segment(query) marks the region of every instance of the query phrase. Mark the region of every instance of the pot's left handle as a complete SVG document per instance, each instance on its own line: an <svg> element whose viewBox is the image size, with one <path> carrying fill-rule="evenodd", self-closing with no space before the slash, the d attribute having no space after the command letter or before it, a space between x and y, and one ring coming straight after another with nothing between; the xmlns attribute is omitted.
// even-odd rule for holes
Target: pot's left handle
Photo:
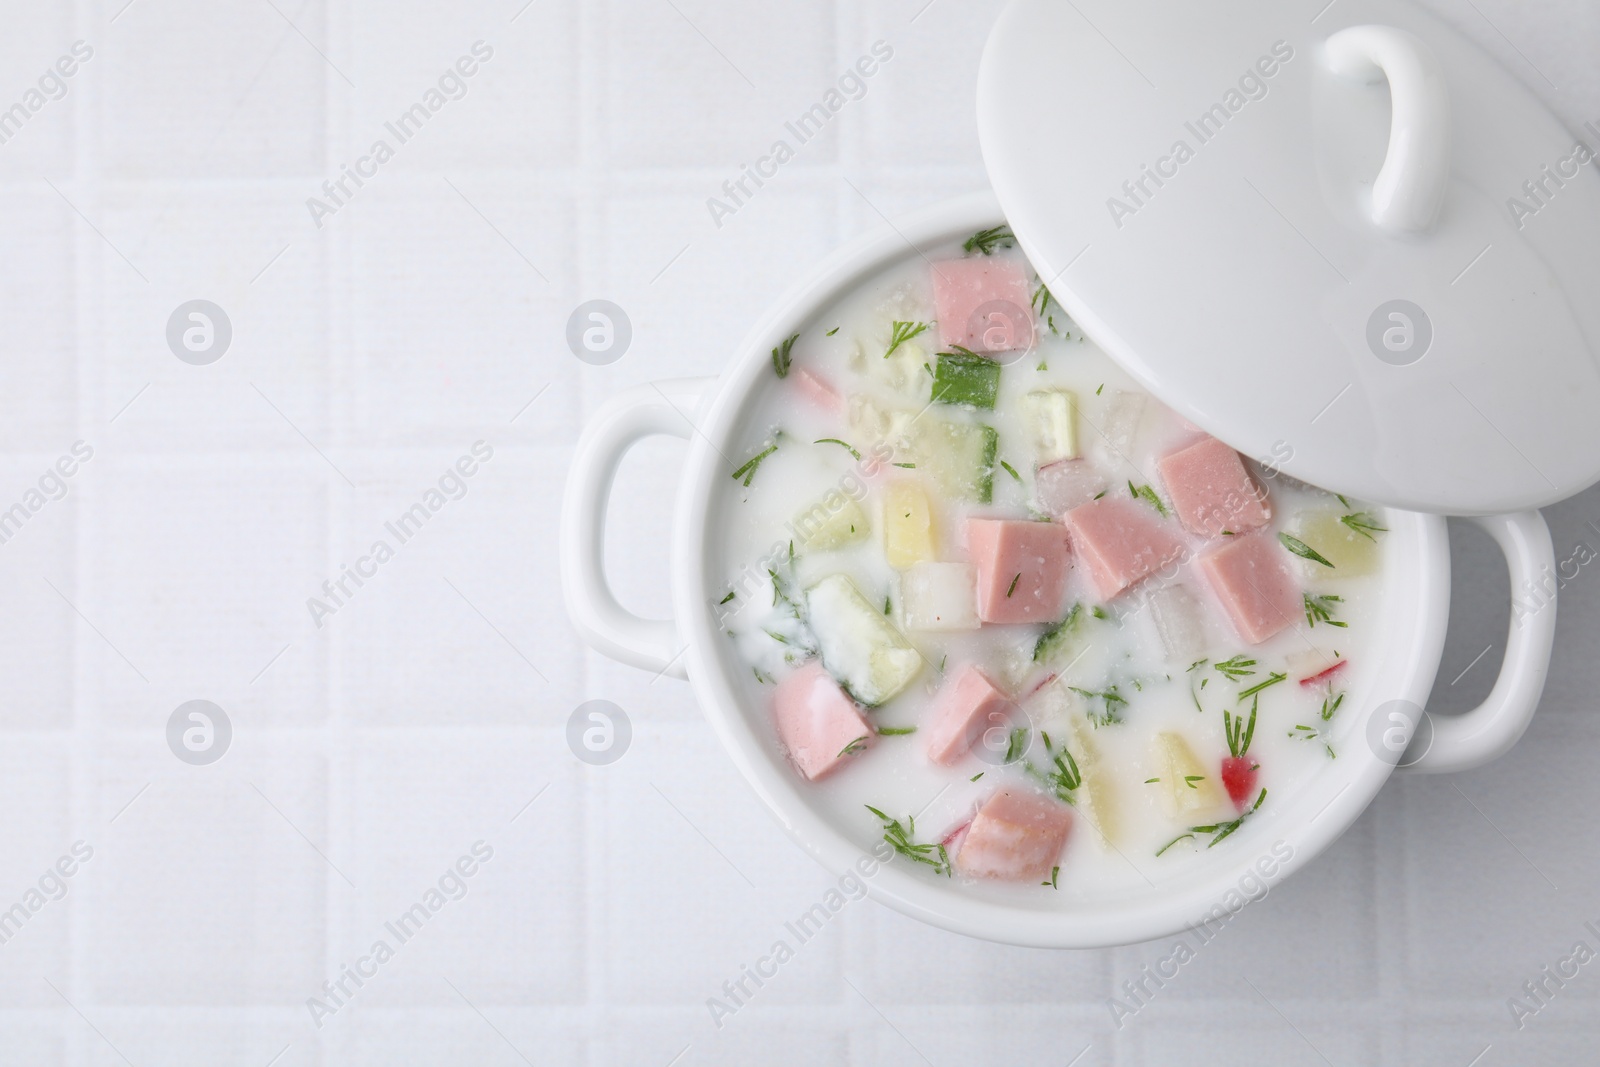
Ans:
<svg viewBox="0 0 1600 1067"><path fill-rule="evenodd" d="M582 638L598 651L617 660L653 672L686 678L680 639L674 621L641 618L624 608L614 596L604 570L604 540L606 513L615 474L624 456L635 443L648 436L667 435L688 439L695 430L691 418L714 378L663 380L627 390L602 405L579 438L566 488L561 525L560 562L563 591L571 620Z"/></svg>

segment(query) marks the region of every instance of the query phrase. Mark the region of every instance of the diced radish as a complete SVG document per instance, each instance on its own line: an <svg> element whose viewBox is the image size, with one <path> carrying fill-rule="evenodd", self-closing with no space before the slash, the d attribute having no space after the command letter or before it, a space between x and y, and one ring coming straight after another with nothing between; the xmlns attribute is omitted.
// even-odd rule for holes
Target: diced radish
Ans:
<svg viewBox="0 0 1600 1067"><path fill-rule="evenodd" d="M1254 795L1259 766L1249 754L1257 719L1258 701L1253 703L1248 721L1225 710L1223 714L1226 737L1230 752L1221 762L1221 776L1225 789L1237 809L1242 812Z"/></svg>
<svg viewBox="0 0 1600 1067"><path fill-rule="evenodd" d="M1150 596L1149 601L1158 633L1167 652L1169 661L1183 666L1193 662L1205 655L1206 641L1201 605L1183 584L1173 583L1156 590Z"/></svg>
<svg viewBox="0 0 1600 1067"><path fill-rule="evenodd" d="M1119 390L1114 393L1100 427L1102 437L1101 446L1111 459L1133 462L1133 456L1147 409L1146 394Z"/></svg>
<svg viewBox="0 0 1600 1067"><path fill-rule="evenodd" d="M1040 511L1053 517L1059 517L1071 510L1090 501L1107 488L1108 481L1097 472L1089 461L1080 459L1069 459L1039 467L1035 476L1035 491L1037 503Z"/></svg>
<svg viewBox="0 0 1600 1067"><path fill-rule="evenodd" d="M808 780L818 780L835 771L852 757L874 743L875 732L854 701L847 696L819 662L813 660L782 680L774 694L773 711L778 734L792 762Z"/></svg>
<svg viewBox="0 0 1600 1067"><path fill-rule="evenodd" d="M976 608L976 572L969 563L931 562L913 563L901 579L901 607L904 624L908 630L936 632L975 630L981 627Z"/></svg>
<svg viewBox="0 0 1600 1067"><path fill-rule="evenodd" d="M1057 801L1033 793L1007 789L996 793L982 806L973 820L956 858L956 865L965 875L1015 881L1036 881L1049 877L1053 866L1057 865L1072 824L1072 810Z"/></svg>
<svg viewBox="0 0 1600 1067"><path fill-rule="evenodd" d="M1238 810L1242 811L1254 799L1259 766L1251 756L1226 756L1221 762L1221 778L1228 795Z"/></svg>
<svg viewBox="0 0 1600 1067"><path fill-rule="evenodd" d="M954 853L958 851L961 843L965 838L967 832L970 828L972 820L969 818L951 829L940 841L948 853Z"/></svg>
<svg viewBox="0 0 1600 1067"><path fill-rule="evenodd" d="M1312 688L1325 684L1330 684L1337 673L1346 666L1346 661L1341 659L1329 667L1314 675L1300 679L1300 684L1305 687Z"/></svg>
<svg viewBox="0 0 1600 1067"><path fill-rule="evenodd" d="M845 409L844 400L833 386L820 377L803 368L796 368L792 373L791 378L797 390L811 402L826 411L841 415Z"/></svg>

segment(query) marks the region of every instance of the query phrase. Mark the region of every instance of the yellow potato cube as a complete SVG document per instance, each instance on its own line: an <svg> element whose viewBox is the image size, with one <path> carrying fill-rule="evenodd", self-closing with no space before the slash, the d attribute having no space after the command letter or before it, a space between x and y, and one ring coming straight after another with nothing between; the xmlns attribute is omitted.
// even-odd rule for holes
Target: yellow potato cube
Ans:
<svg viewBox="0 0 1600 1067"><path fill-rule="evenodd" d="M1123 843L1123 828L1114 780L1109 767L1101 758L1098 747L1092 736L1092 729L1081 715L1072 720L1071 732L1073 753L1081 775L1081 783L1078 793L1078 806L1105 843L1115 849Z"/></svg>
<svg viewBox="0 0 1600 1067"><path fill-rule="evenodd" d="M1161 732L1155 739L1157 762L1163 769L1160 783L1167 800L1169 814L1182 820L1195 821L1228 810L1226 795L1218 784L1219 770L1205 767L1182 735L1172 732Z"/></svg>
<svg viewBox="0 0 1600 1067"><path fill-rule="evenodd" d="M933 525L929 501L925 492L913 482L902 482L891 485L884 497L884 549L888 565L898 570L904 570L916 563L934 560Z"/></svg>
<svg viewBox="0 0 1600 1067"><path fill-rule="evenodd" d="M1328 508L1305 511L1296 517L1292 534L1327 559L1334 567L1329 568L1313 561L1301 560L1303 573L1319 578L1348 578L1369 575L1377 569L1379 554L1378 538L1385 537L1385 532L1369 529L1370 537L1342 521L1342 515L1353 514L1378 526L1384 525L1382 518L1366 512Z"/></svg>

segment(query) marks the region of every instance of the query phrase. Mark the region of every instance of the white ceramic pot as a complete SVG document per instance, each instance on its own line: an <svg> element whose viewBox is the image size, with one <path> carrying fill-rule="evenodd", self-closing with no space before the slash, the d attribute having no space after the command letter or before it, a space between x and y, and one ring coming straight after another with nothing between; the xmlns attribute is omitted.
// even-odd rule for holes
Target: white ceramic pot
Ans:
<svg viewBox="0 0 1600 1067"><path fill-rule="evenodd" d="M771 372L769 351L823 309L910 252L907 244L929 249L1003 221L998 202L986 195L950 201L913 214L838 251L786 296L746 340L720 378L663 381L630 390L607 402L589 423L577 447L563 508L561 564L565 597L576 629L597 651L650 672L688 678L720 742L759 798L790 837L832 872L841 874L866 854L825 818L775 743L768 707L752 705L732 682L749 670L720 631L714 607L727 573L707 524L719 495L730 491L730 465L744 418ZM1493 759L1514 744L1529 723L1544 684L1555 621L1554 598L1510 627L1501 674L1486 702L1466 715L1431 720L1421 712L1439 667L1448 617L1450 564L1445 520L1437 515L1388 509L1389 551L1380 633L1370 642L1383 658L1362 687L1348 692L1339 758L1240 830L1231 846L1210 852L1182 882L1154 885L1109 904L1061 907L1054 899L1029 908L981 899L955 882L891 861L868 880L870 894L898 910L938 926L985 939L1041 947L1093 947L1145 941L1234 911L1258 889L1307 863L1355 821L1398 764L1420 772L1458 771ZM617 466L631 445L650 435L679 436L690 443L672 525L672 621L637 618L618 604L603 572L603 532L610 488ZM1549 532L1537 511L1473 519L1495 537L1507 557L1513 591L1554 572Z"/></svg>

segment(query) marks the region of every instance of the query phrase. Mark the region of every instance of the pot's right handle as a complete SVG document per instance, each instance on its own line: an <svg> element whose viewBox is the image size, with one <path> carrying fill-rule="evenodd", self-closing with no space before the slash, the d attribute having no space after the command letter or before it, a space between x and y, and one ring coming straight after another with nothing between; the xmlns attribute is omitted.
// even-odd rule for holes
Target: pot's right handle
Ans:
<svg viewBox="0 0 1600 1067"><path fill-rule="evenodd" d="M586 642L605 655L645 670L686 678L679 635L674 621L645 619L630 612L617 601L604 571L604 539L606 512L616 471L630 447L649 435L669 435L688 439L695 430L690 418L713 378L658 381L622 392L601 406L579 439L568 478L561 521L560 566L564 596L572 623ZM653 532L664 536L671 523L663 520Z"/></svg>
<svg viewBox="0 0 1600 1067"><path fill-rule="evenodd" d="M1556 615L1555 568L1553 547L1548 527L1538 510L1471 519L1493 536L1507 558L1513 600L1537 590L1540 598L1529 611L1516 611L1507 633L1507 643L1499 677L1485 702L1463 715L1431 717L1432 745L1407 769L1423 773L1439 773L1470 769L1493 760L1510 749L1522 735L1531 720L1545 684L1554 635Z"/></svg>

